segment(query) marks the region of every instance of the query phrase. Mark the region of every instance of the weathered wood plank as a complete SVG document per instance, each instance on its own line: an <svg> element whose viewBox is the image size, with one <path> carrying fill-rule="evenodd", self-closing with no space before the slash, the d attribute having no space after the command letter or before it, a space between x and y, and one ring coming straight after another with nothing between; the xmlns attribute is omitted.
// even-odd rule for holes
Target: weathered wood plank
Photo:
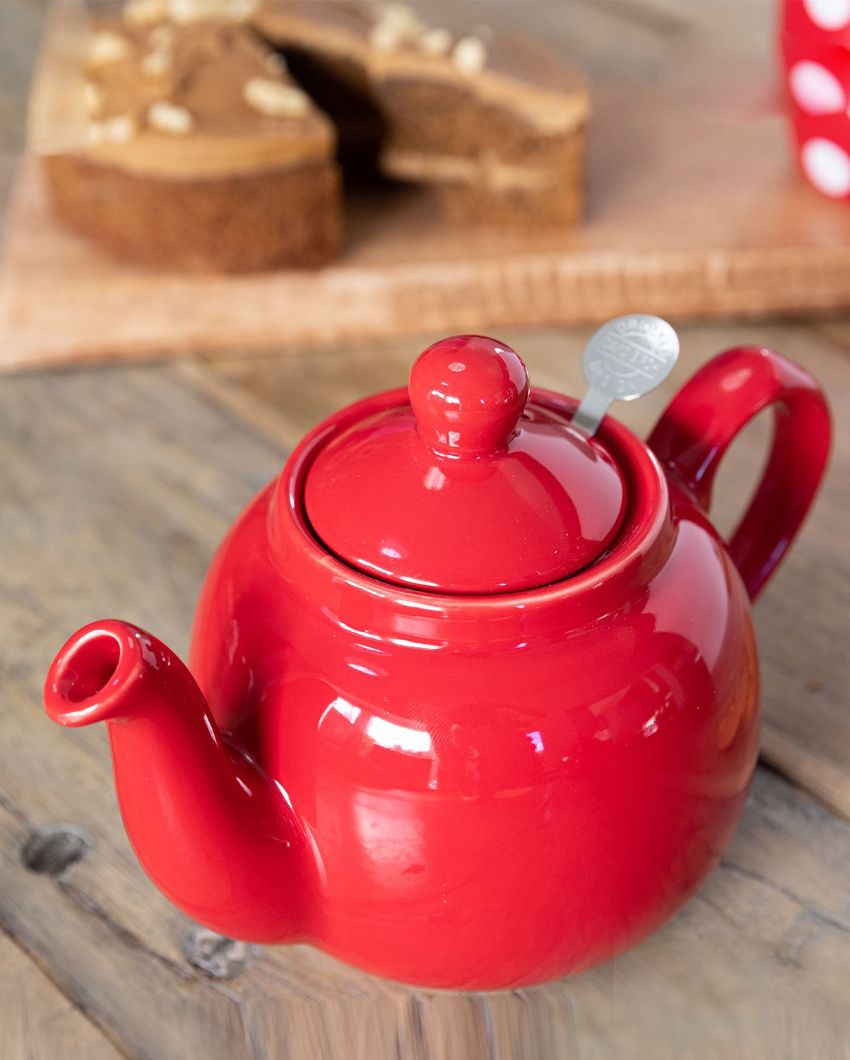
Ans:
<svg viewBox="0 0 850 1060"><path fill-rule="evenodd" d="M850 659L844 647L850 634L850 561L846 546L846 514L850 507L850 429L840 410L850 408L850 350L840 346L842 332L836 328L819 333L797 325L740 325L681 328L683 351L680 366L663 387L642 401L617 406L613 412L644 437L675 389L708 357L734 344L763 343L801 362L820 379L836 411L834 453L825 486L798 542L756 608L764 686L764 756L780 770L850 818ZM283 446L291 446L312 424L338 406L384 387L403 385L412 358L435 334L392 343L344 350L329 349L302 359L234 359L181 365L178 370L217 401ZM529 332L504 329L498 334L522 352L538 385L581 394L580 354L589 330ZM755 481L768 440L770 421L762 416L745 431L729 453L719 475L715 505L718 525L730 532Z"/></svg>
<svg viewBox="0 0 850 1060"><path fill-rule="evenodd" d="M213 983L184 962L179 943L187 924L145 880L133 857L118 818L103 732L58 730L41 715L39 684L51 653L71 627L99 613L120 613L151 627L184 651L194 598L213 547L238 509L280 465L285 443L330 405L404 377L407 350L305 357L299 377L292 361L186 369L142 368L7 379L0 391L0 463L6 479L0 525L5 561L0 567L3 703L0 715L0 924L43 963L62 990L109 1031L129 1055L147 1057L353 1057L489 1058L778 1056L792 1037L824 1047L813 1057L839 1055L850 1007L850 900L850 826L826 814L776 776L761 774L741 832L722 867L686 911L644 945L588 975L529 991L465 997L416 991L357 973L306 947L268 949L256 954L240 978ZM90 834L94 849L57 879L29 874L17 854L31 827L68 819ZM577 336L512 338L545 376L558 377ZM226 409L209 397L227 389L237 396ZM265 432L276 415L286 425L276 440ZM719 338L698 332L695 345Z"/></svg>
<svg viewBox="0 0 850 1060"><path fill-rule="evenodd" d="M24 123L23 119L29 83L36 55L47 0L15 0L0 5L0 154L20 153L24 148Z"/></svg>
<svg viewBox="0 0 850 1060"><path fill-rule="evenodd" d="M0 1055L6 1060L97 1060L118 1060L120 1055L113 1046L79 1009L75 1008L35 964L7 937L0 935Z"/></svg>

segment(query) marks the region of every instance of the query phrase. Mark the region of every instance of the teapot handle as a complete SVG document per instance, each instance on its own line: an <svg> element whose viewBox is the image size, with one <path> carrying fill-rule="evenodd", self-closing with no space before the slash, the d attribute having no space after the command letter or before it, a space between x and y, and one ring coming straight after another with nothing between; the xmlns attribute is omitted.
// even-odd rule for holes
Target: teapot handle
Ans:
<svg viewBox="0 0 850 1060"><path fill-rule="evenodd" d="M705 512L710 508L714 477L724 452L745 424L768 405L774 406L774 432L771 450L760 482L728 544L728 550L741 575L751 600L758 595L791 543L812 502L824 472L829 454L831 429L828 406L822 390L810 374L795 363L766 348L750 346L726 350L702 367L678 392L660 418L647 442L666 470L688 490Z"/></svg>

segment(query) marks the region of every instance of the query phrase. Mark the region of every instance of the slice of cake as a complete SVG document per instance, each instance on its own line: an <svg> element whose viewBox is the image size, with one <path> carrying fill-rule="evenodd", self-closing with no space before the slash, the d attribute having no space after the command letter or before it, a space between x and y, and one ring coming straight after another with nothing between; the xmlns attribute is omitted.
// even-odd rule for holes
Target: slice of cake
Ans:
<svg viewBox="0 0 850 1060"><path fill-rule="evenodd" d="M340 247L341 197L333 125L289 75L282 60L243 19L250 9L235 0L226 5L195 0L131 0L120 16L97 23L85 71L84 91L88 113L87 144L43 158L55 209L64 222L120 255L152 265L240 272L280 266L317 266L331 259Z"/></svg>
<svg viewBox="0 0 850 1060"><path fill-rule="evenodd" d="M580 78L542 46L513 34L498 34L484 27L469 35L458 35L443 27L430 25L411 7L403 4L372 4L332 0L263 0L250 18L261 34L276 44L291 61L293 71L315 97L346 99L356 110L357 100L380 116L382 127L377 166L388 176L438 186L449 215L455 220L538 227L572 222L581 214L584 140L589 107L587 93Z"/></svg>

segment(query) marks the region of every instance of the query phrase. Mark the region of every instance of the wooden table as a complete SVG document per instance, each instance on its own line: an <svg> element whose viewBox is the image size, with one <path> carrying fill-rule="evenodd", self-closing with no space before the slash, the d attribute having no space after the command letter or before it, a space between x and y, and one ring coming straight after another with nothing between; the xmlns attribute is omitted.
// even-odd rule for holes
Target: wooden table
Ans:
<svg viewBox="0 0 850 1060"><path fill-rule="evenodd" d="M823 380L837 413L836 451L827 485L798 545L756 609L764 682L764 758L738 835L702 891L671 923L641 946L588 974L543 987L495 995L453 995L414 990L359 974L306 947L255 950L233 979L213 978L187 962L180 942L191 926L154 890L135 861L119 821L104 730L61 731L46 720L39 707L40 684L52 653L71 629L95 616L115 613L150 627L184 653L195 599L212 551L236 513L279 466L303 431L340 404L403 380L411 357L432 335L362 348L327 348L300 356L198 360L0 378L0 632L0 1057L264 1058L485 1058L788 1057L850 1057L850 719L848 499L850 495L850 438L842 415L850 406L850 323L835 322L738 324L682 327L683 363L664 391L616 413L644 433L674 389L705 357L731 343L763 341L797 358ZM23 98L21 75L38 27L39 0L16 0L0 12L0 146L15 150ZM525 356L536 383L576 392L583 329L504 333ZM726 460L719 489L718 518L728 528L758 469L767 434L757 421ZM624 15L651 38L665 9L627 3ZM86 840L63 839L40 840L39 828L71 823Z"/></svg>

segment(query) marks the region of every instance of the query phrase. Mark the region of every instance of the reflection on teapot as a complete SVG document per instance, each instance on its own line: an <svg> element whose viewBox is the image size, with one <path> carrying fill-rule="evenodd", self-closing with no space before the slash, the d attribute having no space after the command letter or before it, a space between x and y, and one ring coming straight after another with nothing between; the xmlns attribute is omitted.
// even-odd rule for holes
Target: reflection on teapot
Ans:
<svg viewBox="0 0 850 1060"><path fill-rule="evenodd" d="M713 868L738 821L756 761L758 681L750 605L794 536L814 496L829 453L829 419L821 390L803 370L764 348L733 349L706 365L676 396L646 444L609 416L593 438L572 422L574 399L532 389L519 356L500 342L466 335L431 346L414 365L410 389L379 394L340 411L311 432L232 528L213 561L198 605L189 670L155 637L121 621L94 622L71 637L51 666L45 688L45 709L63 726L107 722L122 813L138 857L155 883L189 915L221 933L263 942L308 941L351 963L385 976L435 987L496 988L529 984L588 967L638 940L674 913ZM707 519L713 477L722 453L745 422L769 404L778 410L772 454L750 507L727 545Z"/></svg>

